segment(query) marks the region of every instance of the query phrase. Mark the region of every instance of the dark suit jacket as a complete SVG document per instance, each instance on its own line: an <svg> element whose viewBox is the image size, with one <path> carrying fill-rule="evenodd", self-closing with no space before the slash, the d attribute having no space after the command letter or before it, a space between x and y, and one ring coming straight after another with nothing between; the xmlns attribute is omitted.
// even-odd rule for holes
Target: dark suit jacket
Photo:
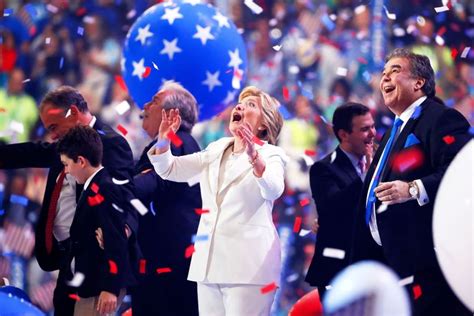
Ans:
<svg viewBox="0 0 474 316"><path fill-rule="evenodd" d="M139 217L138 241L144 257L147 261L147 269L152 275L156 275L154 270L159 267L170 267L177 273L181 273L186 280L189 267L190 259L185 259L185 250L191 243L192 235L196 234L200 216L196 214L195 208L201 208L202 203L200 193L199 184L189 187L188 183L180 183L164 180L156 174L147 156L147 152L157 141L153 141L144 150L136 166L136 175L134 179L137 196L151 211L144 216ZM185 155L200 151L199 145L189 133L178 131L177 135L184 143L179 147L171 146L172 154L176 156ZM152 169L146 173L140 173L147 169Z"/></svg>
<svg viewBox="0 0 474 316"><path fill-rule="evenodd" d="M35 232L36 241L35 244L35 254L39 264L44 271L51 271L59 269L60 265L60 254L57 243L53 236L53 251L49 254L47 253L45 239L47 215L51 197L57 178L63 167L59 155L56 150L56 143L38 142L27 142L0 146L0 168L5 169L32 168L50 168L48 175L45 193L43 198L43 202ZM103 165L110 171L112 176L118 179L133 179L133 157L130 147L125 139L117 133L110 127L97 120L93 128L100 134L103 145ZM133 192L133 184L131 180L127 187ZM131 224L132 228L136 230L136 225Z"/></svg>
<svg viewBox="0 0 474 316"><path fill-rule="evenodd" d="M470 138L468 131L470 125L463 116L457 111L428 99L421 104L421 112L418 118L411 118L403 129L393 145L386 168L381 176L381 182L386 182L398 180L409 182L417 179L421 179L429 197L429 203L421 207L416 200L411 200L404 203L388 206L387 210L377 215L377 223L382 244L383 254L389 266L402 278L414 276L414 283L421 286L423 294L416 302L422 310L424 305L429 305L435 300L446 283L442 275L435 255L432 228L433 207L440 182L447 168L457 153ZM365 208L368 189L376 167L391 132L389 129L383 139L367 175L358 209L353 260L370 259L372 255L367 245L374 244L369 228L365 223ZM424 160L423 164L417 168L400 171L393 163L394 157L415 148L423 154ZM420 143L404 148L407 139L410 134L414 134ZM449 144L442 139L446 136L454 136L454 142ZM377 199L376 208L381 204Z"/></svg>
<svg viewBox="0 0 474 316"><path fill-rule="evenodd" d="M134 283L135 264L131 264L130 251L133 246L129 244L125 231L126 215L133 207L129 202L129 196L122 186L114 184L105 167L95 175L86 190L81 194L70 230L70 239L71 247L68 261L69 265L73 257L75 259L74 268L75 272L82 272L86 278L78 289L79 296L84 297L98 296L101 291L108 291L118 296L120 291ZM98 227L102 229L103 235L104 249L100 249L95 232ZM97 204L89 202L99 194L104 200ZM98 192L93 192L92 187L94 183L98 188Z"/></svg>
<svg viewBox="0 0 474 316"><path fill-rule="evenodd" d="M319 228L317 234L315 252L305 280L313 286L326 286L336 274L348 265L353 227L355 221L357 204L362 186L362 181L347 155L338 147L334 152L314 164L310 170L310 182L312 194L317 207ZM345 251L345 256L342 260L323 256L324 248L333 248ZM335 160L331 164L331 155L336 154Z"/></svg>

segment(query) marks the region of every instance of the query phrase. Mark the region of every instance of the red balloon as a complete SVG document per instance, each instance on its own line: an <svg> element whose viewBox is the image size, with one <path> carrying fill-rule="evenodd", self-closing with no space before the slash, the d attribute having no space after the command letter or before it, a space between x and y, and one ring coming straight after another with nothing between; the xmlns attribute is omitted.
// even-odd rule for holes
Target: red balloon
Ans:
<svg viewBox="0 0 474 316"><path fill-rule="evenodd" d="M323 315L323 310L318 291L319 290L315 289L305 295L297 301L289 312L289 316L319 316Z"/></svg>

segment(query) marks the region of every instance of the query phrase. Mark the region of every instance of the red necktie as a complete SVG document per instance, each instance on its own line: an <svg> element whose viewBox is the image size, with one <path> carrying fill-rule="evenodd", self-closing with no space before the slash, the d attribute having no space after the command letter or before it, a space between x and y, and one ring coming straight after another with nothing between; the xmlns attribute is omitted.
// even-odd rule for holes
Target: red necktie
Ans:
<svg viewBox="0 0 474 316"><path fill-rule="evenodd" d="M48 211L46 226L46 234L45 238L46 246L47 253L50 254L52 250L53 242L53 232L54 220L56 216L56 210L58 201L62 187L63 181L66 174L63 169L59 175L59 176L52 193Z"/></svg>

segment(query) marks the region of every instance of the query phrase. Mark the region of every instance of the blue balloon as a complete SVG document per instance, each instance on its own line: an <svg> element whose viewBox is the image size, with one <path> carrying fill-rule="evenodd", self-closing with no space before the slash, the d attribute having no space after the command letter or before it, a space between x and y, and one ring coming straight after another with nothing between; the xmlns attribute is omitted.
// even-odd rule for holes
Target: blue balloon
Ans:
<svg viewBox="0 0 474 316"><path fill-rule="evenodd" d="M45 316L45 313L43 312L23 298L15 296L10 293L6 293L0 292L0 316L5 315L11 315L34 316Z"/></svg>
<svg viewBox="0 0 474 316"><path fill-rule="evenodd" d="M233 102L241 89L242 84L246 78L247 59L245 46L242 38L232 21L209 4L203 4L198 0L180 0L154 5L147 10L136 21L128 32L123 50L122 71L123 76L132 97L140 108L151 99L165 80L173 80L180 83L194 95L199 105L199 117L200 121L208 119L220 113L229 103Z"/></svg>

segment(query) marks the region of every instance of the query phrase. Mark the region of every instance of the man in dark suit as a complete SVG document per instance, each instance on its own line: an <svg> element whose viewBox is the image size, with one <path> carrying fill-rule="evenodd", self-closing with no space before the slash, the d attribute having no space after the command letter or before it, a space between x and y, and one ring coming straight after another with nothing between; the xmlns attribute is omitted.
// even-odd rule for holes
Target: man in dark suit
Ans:
<svg viewBox="0 0 474 316"><path fill-rule="evenodd" d="M129 253L129 241L124 228L126 224L126 213L132 211L128 195L123 186L114 183L108 172L101 164L103 152L103 146L98 133L90 127L78 125L70 130L58 143L58 150L66 173L70 174L79 183L84 185L84 189L81 194L70 230L71 245L67 264L84 275L84 281L77 287L77 292L80 298L75 304L75 315L99 315L116 312L119 307L126 292L126 288L134 283L134 273ZM101 243L96 239L96 233L100 229Z"/></svg>
<svg viewBox="0 0 474 316"><path fill-rule="evenodd" d="M456 154L469 139L469 124L460 113L437 102L435 98L435 88L434 73L427 56L414 54L404 49L396 49L387 57L380 85L385 104L396 116L394 124L384 136L366 178L358 211L353 260L360 260L383 256L387 263L398 275L410 294L415 315L463 315L468 312L454 295L442 274L436 258L433 240L432 226L433 208L438 188L445 171Z"/></svg>
<svg viewBox="0 0 474 316"><path fill-rule="evenodd" d="M348 265L353 227L356 216L356 208L367 168L371 163L375 133L374 119L366 106L356 103L347 103L337 108L333 117L333 131L340 143L335 151L313 165L310 170L310 182L312 194L316 204L319 226L314 256L305 279L310 285L318 287L318 291L321 299L327 287L335 275Z"/></svg>
<svg viewBox="0 0 474 316"><path fill-rule="evenodd" d="M144 150L136 166L136 175L134 180L138 198L151 209L146 215L139 218L138 240L146 262L146 271L139 280L139 284L132 293L132 307L134 315L198 315L197 294L196 283L187 280L192 249L192 236L196 233L199 221L198 211L201 207L201 199L199 185L180 183L164 180L156 174L147 156L147 152L157 144L155 139ZM176 134L183 143L178 146L172 143L171 148L173 155L179 156L193 153L200 150L199 146L190 133L197 120L197 112L196 101L192 94L177 83L168 82L163 85L150 102L145 105L143 113L143 128L151 138L156 138L160 127L162 110L178 109L182 119L180 127ZM155 269L169 267L172 272L158 274Z"/></svg>
<svg viewBox="0 0 474 316"><path fill-rule="evenodd" d="M27 168L31 167L42 168L49 168L47 182L43 202L35 232L35 254L41 268L46 271L52 271L60 269L68 241L69 235L69 229L73 219L76 205L76 183L73 178L62 173L63 167L56 149L57 143L39 142L27 142L23 143L0 146L0 168L7 169ZM89 125L99 132L104 147L103 164L110 172L113 177L119 180L133 179L133 156L127 141L108 126L102 123L89 112L86 102L80 93L72 87L63 86L48 93L42 101L40 107L40 116L45 128L51 133L52 139L56 140L76 125ZM61 280L65 278L67 273L61 269L53 300L56 315L72 315L73 311L74 301L68 297L67 288ZM133 192L133 184L131 180L126 186ZM130 226L136 230L136 225L130 220Z"/></svg>

